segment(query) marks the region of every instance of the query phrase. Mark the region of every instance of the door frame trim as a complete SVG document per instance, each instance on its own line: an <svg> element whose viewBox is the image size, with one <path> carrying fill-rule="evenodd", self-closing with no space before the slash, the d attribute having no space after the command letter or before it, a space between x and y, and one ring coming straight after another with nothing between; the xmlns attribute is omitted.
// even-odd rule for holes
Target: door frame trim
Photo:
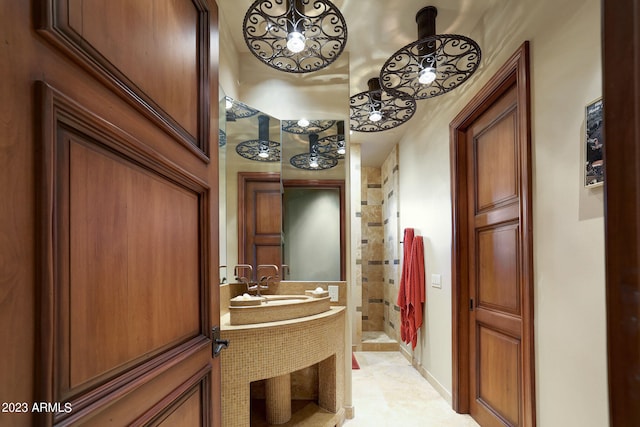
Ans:
<svg viewBox="0 0 640 427"><path fill-rule="evenodd" d="M457 413L468 413L471 394L469 387L469 330L468 245L466 226L468 219L466 150L466 130L490 105L515 84L517 93L517 101L521 155L520 174L521 211L520 217L523 240L522 290L524 297L522 304L523 382L524 393L522 405L524 425L535 426L535 393L533 265L531 162L530 82L529 67L529 42L525 41L455 118L450 125L451 190L452 198L452 359L453 370L452 385L452 406Z"/></svg>
<svg viewBox="0 0 640 427"><path fill-rule="evenodd" d="M640 421L640 383L637 376L640 359L640 334L637 327L637 319L640 308L637 296L640 292L640 275L638 269L640 254L640 244L638 218L640 210L640 83L640 18L637 13L640 3L636 0L602 0L602 53L605 144L604 148L605 168L604 193L605 259L609 412L610 426L638 425Z"/></svg>

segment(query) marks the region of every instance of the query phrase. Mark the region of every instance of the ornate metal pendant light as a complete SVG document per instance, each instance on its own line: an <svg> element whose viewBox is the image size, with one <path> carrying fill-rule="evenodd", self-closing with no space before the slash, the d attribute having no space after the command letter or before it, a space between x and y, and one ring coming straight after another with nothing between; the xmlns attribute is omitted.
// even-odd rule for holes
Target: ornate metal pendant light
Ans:
<svg viewBox="0 0 640 427"><path fill-rule="evenodd" d="M336 122L335 120L311 120L302 119L298 120L282 120L282 130L289 133L298 134L302 134L319 133L332 127Z"/></svg>
<svg viewBox="0 0 640 427"><path fill-rule="evenodd" d="M259 125L258 140L253 140L243 141L236 146L236 152L241 156L250 160L265 162L276 162L280 161L280 144L281 143L269 140L269 125L270 117L265 115L258 116Z"/></svg>
<svg viewBox="0 0 640 427"><path fill-rule="evenodd" d="M350 98L350 109L351 129L355 131L364 132L375 132L387 130L401 125L410 119L416 111L416 104L413 99L401 93L391 93L381 89L379 78L375 77L368 80L368 84L369 90L355 95Z"/></svg>
<svg viewBox="0 0 640 427"><path fill-rule="evenodd" d="M338 159L338 160L343 159L346 153L346 144L344 130L344 121L337 121L337 134L323 137L318 140L319 147L318 148L319 153L331 157Z"/></svg>
<svg viewBox="0 0 640 427"><path fill-rule="evenodd" d="M422 9L417 13L416 18L418 29L418 40L402 48L396 52L386 61L381 70L380 78L382 87L386 90L400 92L417 100L430 98L444 94L456 88L469 78L478 68L481 58L481 49L475 41L465 36L452 34L435 34L436 28L435 22L437 14L437 9L431 5Z"/></svg>
<svg viewBox="0 0 640 427"><path fill-rule="evenodd" d="M227 136L225 131L221 129L219 129L219 147L222 147L226 145L227 140Z"/></svg>
<svg viewBox="0 0 640 427"><path fill-rule="evenodd" d="M251 117L259 113L259 110L254 109L243 103L227 96L225 97L226 117L226 121L230 122L245 118Z"/></svg>
<svg viewBox="0 0 640 427"><path fill-rule="evenodd" d="M318 134L312 132L309 136L309 152L295 155L290 160L291 165L299 169L314 170L330 169L336 166L338 162L337 158L327 156L319 152Z"/></svg>
<svg viewBox="0 0 640 427"><path fill-rule="evenodd" d="M347 39L347 28L344 18L336 6L328 0L256 0L250 7L244 16L243 31L244 39L251 52L261 61L273 68L290 73L306 73L316 71L329 65L339 57L345 47Z"/></svg>

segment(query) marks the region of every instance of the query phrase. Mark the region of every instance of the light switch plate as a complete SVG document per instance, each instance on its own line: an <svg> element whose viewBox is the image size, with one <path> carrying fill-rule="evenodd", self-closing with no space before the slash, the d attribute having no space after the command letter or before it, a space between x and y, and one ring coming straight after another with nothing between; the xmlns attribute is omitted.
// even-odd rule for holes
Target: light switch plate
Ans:
<svg viewBox="0 0 640 427"><path fill-rule="evenodd" d="M436 288L440 288L442 287L441 282L441 275L439 274L432 274L431 277L431 283L432 287Z"/></svg>
<svg viewBox="0 0 640 427"><path fill-rule="evenodd" d="M339 298L339 286L335 285L328 285L328 290L330 298L330 302L338 302Z"/></svg>

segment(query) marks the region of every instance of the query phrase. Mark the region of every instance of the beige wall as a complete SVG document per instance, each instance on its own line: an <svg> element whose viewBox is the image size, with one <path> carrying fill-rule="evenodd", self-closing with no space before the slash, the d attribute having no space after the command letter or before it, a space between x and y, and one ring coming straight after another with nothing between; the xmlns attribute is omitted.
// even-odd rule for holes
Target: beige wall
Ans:
<svg viewBox="0 0 640 427"><path fill-rule="evenodd" d="M479 72L464 86L442 97L419 102L418 111L408 125L408 132L399 144L400 160L400 228L415 227L425 238L425 249L427 285L426 324L421 331L414 357L432 380L450 394L452 379L451 328L451 207L449 156L449 123L515 50L526 40L531 40L533 181L536 385L538 426L574 425L600 427L608 424L605 330L603 204L602 188L586 189L582 184L584 117L584 106L601 95L600 30L599 2L595 0L535 1L505 1L498 2L485 16L480 26L470 35L482 45L483 59ZM442 274L442 289L432 288L429 283L432 273Z"/></svg>

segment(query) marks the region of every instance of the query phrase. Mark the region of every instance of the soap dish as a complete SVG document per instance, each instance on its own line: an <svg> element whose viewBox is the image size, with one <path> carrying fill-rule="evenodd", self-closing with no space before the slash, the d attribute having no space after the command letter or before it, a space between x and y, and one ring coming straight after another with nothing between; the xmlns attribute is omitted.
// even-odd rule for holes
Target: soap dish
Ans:
<svg viewBox="0 0 640 427"><path fill-rule="evenodd" d="M244 296L236 296L230 300L230 306L260 306L265 299L264 297L251 296L248 300L242 297Z"/></svg>
<svg viewBox="0 0 640 427"><path fill-rule="evenodd" d="M313 290L306 290L305 293L305 295L310 296L314 298L322 298L327 297L329 296L329 292L326 290L321 291L323 292L316 292Z"/></svg>

